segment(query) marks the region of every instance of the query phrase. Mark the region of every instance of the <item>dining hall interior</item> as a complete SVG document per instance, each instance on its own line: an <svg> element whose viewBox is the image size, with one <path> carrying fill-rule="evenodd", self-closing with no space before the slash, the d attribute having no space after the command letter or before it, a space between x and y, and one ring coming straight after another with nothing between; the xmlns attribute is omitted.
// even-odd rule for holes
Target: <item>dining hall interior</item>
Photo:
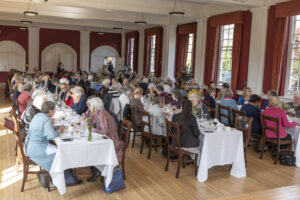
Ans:
<svg viewBox="0 0 300 200"><path fill-rule="evenodd" d="M300 0L84 0L0 0L0 200L36 200L149 199L189 199L247 200L254 199L274 199L279 200L300 199L300 145L298 140L300 132Z"/></svg>

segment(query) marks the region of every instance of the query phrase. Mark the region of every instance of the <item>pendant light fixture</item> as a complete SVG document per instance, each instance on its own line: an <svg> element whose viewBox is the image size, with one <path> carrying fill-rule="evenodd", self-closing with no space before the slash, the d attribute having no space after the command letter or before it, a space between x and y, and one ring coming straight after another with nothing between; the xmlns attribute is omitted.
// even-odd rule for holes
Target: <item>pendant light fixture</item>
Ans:
<svg viewBox="0 0 300 200"><path fill-rule="evenodd" d="M33 24L32 23L32 21L30 20L22 19L20 22L25 25Z"/></svg>
<svg viewBox="0 0 300 200"><path fill-rule="evenodd" d="M26 11L24 11L24 15L31 17L37 16L38 14L38 12L33 10L30 10L31 2L33 0L29 0L29 2L28 7ZM35 10L37 10L36 8Z"/></svg>
<svg viewBox="0 0 300 200"><path fill-rule="evenodd" d="M23 26L18 28L21 30L27 30L27 27Z"/></svg>
<svg viewBox="0 0 300 200"><path fill-rule="evenodd" d="M137 19L134 23L137 25L142 25L142 26L147 24L147 22L144 18L143 14L141 13L140 13Z"/></svg>
<svg viewBox="0 0 300 200"><path fill-rule="evenodd" d="M169 15L174 16L181 16L185 15L184 9L183 8L183 4L181 0L175 0L173 9L170 13L169 11ZM181 7L181 11L179 8L177 7ZM179 3L177 2L180 1ZM181 5L178 5L179 4Z"/></svg>

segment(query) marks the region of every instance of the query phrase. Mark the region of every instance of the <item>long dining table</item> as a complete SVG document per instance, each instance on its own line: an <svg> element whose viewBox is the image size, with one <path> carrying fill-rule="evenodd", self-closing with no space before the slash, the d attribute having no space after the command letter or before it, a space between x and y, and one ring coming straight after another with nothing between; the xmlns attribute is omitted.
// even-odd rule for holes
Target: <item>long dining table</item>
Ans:
<svg viewBox="0 0 300 200"><path fill-rule="evenodd" d="M105 179L105 186L108 187L112 179L114 168L119 165L113 142L110 138L94 133L92 141L88 141L88 130L84 120L74 113L69 107L62 105L61 107L57 106L57 110L54 117L55 121L54 126L65 126L66 130L57 138L54 140L58 147L49 146L49 153L56 153L52 166L49 173L52 179L53 183L57 188L60 194L63 195L66 191L66 187L64 174L64 170L83 167L94 166L100 170Z"/></svg>

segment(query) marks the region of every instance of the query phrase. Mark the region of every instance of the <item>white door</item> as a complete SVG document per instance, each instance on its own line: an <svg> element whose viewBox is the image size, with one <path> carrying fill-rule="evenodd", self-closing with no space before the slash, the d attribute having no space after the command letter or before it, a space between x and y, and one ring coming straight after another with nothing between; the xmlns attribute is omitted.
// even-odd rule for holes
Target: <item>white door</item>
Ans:
<svg viewBox="0 0 300 200"><path fill-rule="evenodd" d="M113 66L116 67L117 62L119 62L120 58L116 50L111 47L107 46L102 46L97 48L92 52L91 59L91 71L94 72L101 72L103 71L103 67L105 64L105 57L111 57Z"/></svg>

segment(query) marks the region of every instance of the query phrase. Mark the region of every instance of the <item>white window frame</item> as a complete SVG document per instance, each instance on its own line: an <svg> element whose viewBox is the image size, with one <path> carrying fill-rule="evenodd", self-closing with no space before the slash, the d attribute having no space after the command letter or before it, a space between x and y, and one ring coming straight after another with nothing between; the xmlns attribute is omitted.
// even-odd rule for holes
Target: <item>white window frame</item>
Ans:
<svg viewBox="0 0 300 200"><path fill-rule="evenodd" d="M217 85L220 86L224 83L229 83L227 84L231 85L231 79L230 82L222 81L220 81L222 62L221 63L222 58L222 54L223 42L224 38L223 37L224 31L224 27L227 26L233 25L233 29L232 42L232 50L230 51L233 51L233 45L234 35L234 31L235 25L233 24L227 24L229 25L225 25L221 27L220 40L219 54L218 65L218 70L217 74L218 72L217 81ZM232 61L231 62L231 73L232 71ZM230 55L232 56L232 54ZM232 57L230 58L232 59ZM232 77L231 78L232 80Z"/></svg>
<svg viewBox="0 0 300 200"><path fill-rule="evenodd" d="M186 60L185 67L188 67L187 64L189 60L190 62L190 64L189 69L192 70L193 68L193 61L194 41L195 34L189 34L188 47L188 49L186 57L187 58ZM190 61L189 59L188 61L189 54L191 58ZM191 45L191 49L189 48Z"/></svg>
<svg viewBox="0 0 300 200"><path fill-rule="evenodd" d="M151 35L150 48L150 73L154 73L155 71L155 59L156 43L156 35ZM153 45L153 41L155 42L154 47ZM155 51L152 51L153 50Z"/></svg>
<svg viewBox="0 0 300 200"><path fill-rule="evenodd" d="M134 38L130 38L130 44L131 44L130 48L131 46L130 51L130 66L133 71L133 65L134 53L134 49L135 39Z"/></svg>

